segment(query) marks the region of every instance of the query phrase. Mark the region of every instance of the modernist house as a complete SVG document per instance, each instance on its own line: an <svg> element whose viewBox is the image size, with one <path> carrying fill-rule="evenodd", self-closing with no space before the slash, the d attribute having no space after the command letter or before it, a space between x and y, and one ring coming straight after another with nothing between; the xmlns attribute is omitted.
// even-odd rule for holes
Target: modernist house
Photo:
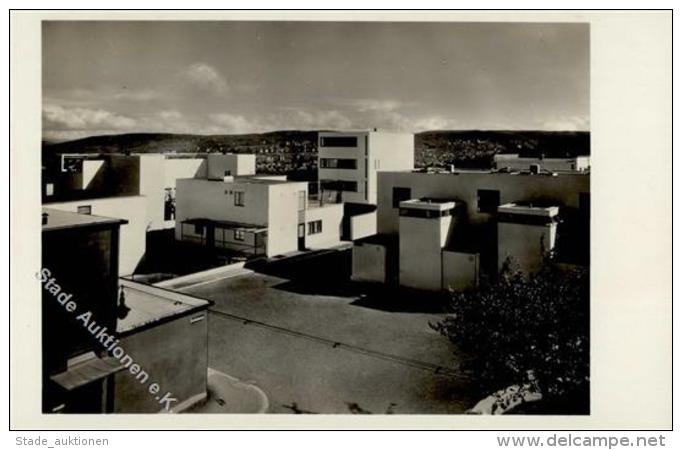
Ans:
<svg viewBox="0 0 682 450"><path fill-rule="evenodd" d="M412 170L414 166L414 135L375 131L339 132L320 132L318 136L318 194L324 199L331 199L344 202L343 238L347 240L355 240L376 234L377 172L384 170Z"/></svg>
<svg viewBox="0 0 682 450"><path fill-rule="evenodd" d="M226 175L251 175L255 173L255 155L245 154L215 154L63 154L57 159L48 163L43 172L43 203L53 209L125 219L129 225L122 229L120 243L120 270L123 275L133 274L145 255L147 232L156 230L171 229L175 227L175 190L176 180L182 178L221 178Z"/></svg>
<svg viewBox="0 0 682 450"><path fill-rule="evenodd" d="M410 170L414 168L414 135L392 133L376 131L340 132L320 132L318 138L318 176L321 194L329 196L337 196L342 201L348 203L377 204L377 172L381 170Z"/></svg>
<svg viewBox="0 0 682 450"><path fill-rule="evenodd" d="M42 230L42 269L39 276L44 288L42 292L42 355L43 411L47 413L158 412L166 408L148 390L151 379L165 391L172 392L177 401L170 405L177 412L206 398L207 358L207 341L206 310L211 302L129 281L118 281L118 254L119 228L127 223L122 220L44 208ZM79 315L88 312L92 314L78 320Z"/></svg>
<svg viewBox="0 0 682 450"><path fill-rule="evenodd" d="M308 202L308 183L287 181L284 176L227 176L217 179L182 179L177 181L176 221L175 236L178 241L196 244L222 253L247 257L263 256L271 257L309 248L322 248L340 244L343 205L339 203Z"/></svg>
<svg viewBox="0 0 682 450"><path fill-rule="evenodd" d="M379 173L377 223L378 235L355 242L353 250L353 280L397 284L408 287L431 290L449 289L462 290L477 286L482 272L494 276L509 259L522 271L530 272L537 268L545 254L552 252L567 263L589 265L589 204L590 172L551 173L480 171L395 171Z"/></svg>

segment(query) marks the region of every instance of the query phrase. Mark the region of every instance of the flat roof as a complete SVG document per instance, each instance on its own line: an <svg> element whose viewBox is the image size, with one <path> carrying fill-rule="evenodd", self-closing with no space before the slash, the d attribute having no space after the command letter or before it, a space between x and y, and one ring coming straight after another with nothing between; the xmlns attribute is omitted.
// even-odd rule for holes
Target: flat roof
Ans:
<svg viewBox="0 0 682 450"><path fill-rule="evenodd" d="M85 214L81 214L73 212L60 210L49 208L42 208L42 213L47 215L47 224L42 225L42 231L50 231L101 225L118 225L127 224L128 220Z"/></svg>
<svg viewBox="0 0 682 450"><path fill-rule="evenodd" d="M404 208L415 209L432 210L436 210L443 211L453 209L457 203L453 200L443 199L425 198L420 199L412 199L404 201L401 201L399 205L401 209Z"/></svg>
<svg viewBox="0 0 682 450"><path fill-rule="evenodd" d="M513 203L509 203L498 206L498 212L523 215L544 216L552 217L558 214L559 208L558 206L549 205L533 204L529 202L515 202Z"/></svg>
<svg viewBox="0 0 682 450"><path fill-rule="evenodd" d="M116 329L117 333L130 333L160 322L175 318L193 312L202 310L211 305L210 301L201 299L169 290L124 279L119 279L120 286L124 288L125 298L125 303L130 309L126 317L118 320Z"/></svg>
<svg viewBox="0 0 682 450"><path fill-rule="evenodd" d="M197 182L206 182L232 184L235 183L258 184L268 185L291 184L306 184L309 182L303 181L297 181L268 178L260 178L268 175L257 175L245 175L233 176L232 180L226 181L222 179L194 178L184 178L181 180L193 180Z"/></svg>

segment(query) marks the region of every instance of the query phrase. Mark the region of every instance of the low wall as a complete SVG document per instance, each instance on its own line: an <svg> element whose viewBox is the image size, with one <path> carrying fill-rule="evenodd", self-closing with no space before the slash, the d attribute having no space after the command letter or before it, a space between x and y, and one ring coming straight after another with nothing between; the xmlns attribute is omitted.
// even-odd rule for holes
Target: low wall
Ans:
<svg viewBox="0 0 682 450"><path fill-rule="evenodd" d="M463 291L475 288L478 284L479 274L479 255L476 253L467 253L447 251L442 251L442 281L444 290Z"/></svg>
<svg viewBox="0 0 682 450"><path fill-rule="evenodd" d="M350 240L356 240L377 234L377 216L376 211L369 213L361 214L350 217Z"/></svg>
<svg viewBox="0 0 682 450"><path fill-rule="evenodd" d="M351 279L354 281L384 283L387 281L387 249L384 245L369 243L357 243L353 246L352 253L352 274Z"/></svg>

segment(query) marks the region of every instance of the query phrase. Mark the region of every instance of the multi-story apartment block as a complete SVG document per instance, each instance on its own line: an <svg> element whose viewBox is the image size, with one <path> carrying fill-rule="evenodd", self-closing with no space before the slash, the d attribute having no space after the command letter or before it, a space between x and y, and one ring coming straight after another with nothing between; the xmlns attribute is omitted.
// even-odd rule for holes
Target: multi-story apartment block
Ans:
<svg viewBox="0 0 682 450"><path fill-rule="evenodd" d="M589 203L590 173L506 173L495 171L451 171L447 172L415 171L378 173L377 212L378 235L356 242L353 251L353 276L354 280L396 283L409 287L434 290L451 288L464 289L476 286L481 273L496 274L509 259L520 269L528 272L536 269L547 252L554 252L567 263L589 264ZM397 256L398 264L391 260Z"/></svg>
<svg viewBox="0 0 682 450"><path fill-rule="evenodd" d="M377 172L389 170L409 170L414 168L414 135L391 133L380 131L359 131L357 132L320 132L318 139L318 176L321 194L329 196L337 196L341 201L349 203L377 204Z"/></svg>

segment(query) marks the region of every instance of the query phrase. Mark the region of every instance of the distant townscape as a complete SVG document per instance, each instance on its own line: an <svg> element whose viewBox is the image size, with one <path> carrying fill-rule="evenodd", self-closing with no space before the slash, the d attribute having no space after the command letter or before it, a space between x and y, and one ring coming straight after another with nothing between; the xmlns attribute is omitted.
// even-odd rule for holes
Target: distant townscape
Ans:
<svg viewBox="0 0 682 450"><path fill-rule="evenodd" d="M261 134L203 136L199 135L149 133L96 136L61 143L43 142L43 156L46 160L59 153L184 153L223 152L256 154L257 173L276 174L286 174L302 180L314 180L317 164L317 131L276 131ZM457 167L468 168L492 168L495 153L519 153L532 156L563 157L590 155L590 141L589 132L523 131L444 131L427 131L414 135L415 167L447 167L453 164Z"/></svg>

